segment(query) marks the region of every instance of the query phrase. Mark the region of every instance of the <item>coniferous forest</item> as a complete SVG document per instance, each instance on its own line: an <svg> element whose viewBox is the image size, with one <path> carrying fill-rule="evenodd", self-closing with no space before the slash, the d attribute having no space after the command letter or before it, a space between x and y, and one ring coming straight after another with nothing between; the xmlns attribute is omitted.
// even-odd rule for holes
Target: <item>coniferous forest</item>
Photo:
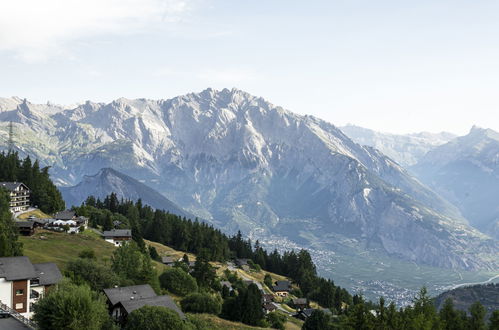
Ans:
<svg viewBox="0 0 499 330"><path fill-rule="evenodd" d="M24 159L19 158L18 152L10 152L6 153L2 152L0 155L0 181L15 182L21 182L28 186L30 190L30 201L32 205L36 206L45 213L51 214L65 209L65 203L60 192L50 179L49 173L49 167L45 167L41 168L37 159L33 163L29 156Z"/></svg>

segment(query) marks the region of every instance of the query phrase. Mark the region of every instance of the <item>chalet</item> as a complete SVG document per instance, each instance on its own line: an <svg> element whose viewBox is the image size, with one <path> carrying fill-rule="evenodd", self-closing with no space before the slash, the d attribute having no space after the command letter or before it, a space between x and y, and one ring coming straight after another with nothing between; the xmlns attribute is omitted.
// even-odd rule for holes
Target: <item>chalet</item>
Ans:
<svg viewBox="0 0 499 330"><path fill-rule="evenodd" d="M126 322L127 316L133 311L146 305L151 306L161 306L172 310L179 314L182 319L185 319L185 316L169 295L157 296L149 284L145 285L138 285L126 287L120 287L104 289L104 293L107 298L110 313L114 320L123 326Z"/></svg>
<svg viewBox="0 0 499 330"><path fill-rule="evenodd" d="M289 293L291 290L291 285L289 281L276 281L274 287L273 285L272 289L276 295L283 297L287 297Z"/></svg>
<svg viewBox="0 0 499 330"><path fill-rule="evenodd" d="M9 192L10 199L9 206L11 212L13 213L27 210L30 205L30 191L28 187L24 184L20 182L0 182L0 188L3 188Z"/></svg>
<svg viewBox="0 0 499 330"><path fill-rule="evenodd" d="M306 298L294 298L296 299L292 299L292 303L295 309L299 310L297 311L303 310L308 308L309 306L308 302Z"/></svg>
<svg viewBox="0 0 499 330"><path fill-rule="evenodd" d="M79 227L83 226L86 229L88 226L88 218L87 218L83 216L78 216L75 211L70 210L67 210L58 212L54 215L55 222L56 221L59 223L67 224L71 227Z"/></svg>
<svg viewBox="0 0 499 330"><path fill-rule="evenodd" d="M112 230L103 232L102 236L105 240L106 241L113 244L117 246L120 246L129 241L132 240L132 236L131 231L130 229L114 229Z"/></svg>
<svg viewBox="0 0 499 330"><path fill-rule="evenodd" d="M166 265L166 266L170 266L170 267L174 265L177 260L176 259L176 258L168 256L165 256L161 258L162 263Z"/></svg>
<svg viewBox="0 0 499 330"><path fill-rule="evenodd" d="M223 288L224 286L228 288L230 293L231 292L234 290L231 283L228 281L221 281L220 283Z"/></svg>
<svg viewBox="0 0 499 330"><path fill-rule="evenodd" d="M244 271L248 271L250 270L250 266L248 262L249 259L235 259L235 262L234 262L236 266L244 270Z"/></svg>
<svg viewBox="0 0 499 330"><path fill-rule="evenodd" d="M317 309L311 308L307 308L298 312L297 314L293 315L293 317L295 317L305 321L308 317L310 317L315 310L319 310ZM321 309L324 313L332 315L332 312L328 309Z"/></svg>
<svg viewBox="0 0 499 330"><path fill-rule="evenodd" d="M271 294L262 294L262 304L274 302L274 296Z"/></svg>
<svg viewBox="0 0 499 330"><path fill-rule="evenodd" d="M32 304L38 301L45 294L51 286L57 283L62 279L62 275L55 263L46 263L32 264L28 257L24 256L18 257L6 257L0 258L0 303L5 305L5 309L12 313L17 313L29 318L32 314Z"/></svg>
<svg viewBox="0 0 499 330"><path fill-rule="evenodd" d="M19 233L24 236L31 236L34 234L35 230L35 223L32 221L15 221L14 223L18 229Z"/></svg>
<svg viewBox="0 0 499 330"><path fill-rule="evenodd" d="M276 305L273 303L264 303L262 307L265 314L271 313L272 312L278 309Z"/></svg>

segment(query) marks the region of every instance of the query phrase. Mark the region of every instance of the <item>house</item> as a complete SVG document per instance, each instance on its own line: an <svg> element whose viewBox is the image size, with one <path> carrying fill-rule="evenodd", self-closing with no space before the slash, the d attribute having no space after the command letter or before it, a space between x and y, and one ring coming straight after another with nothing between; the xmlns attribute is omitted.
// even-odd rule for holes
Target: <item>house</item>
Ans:
<svg viewBox="0 0 499 330"><path fill-rule="evenodd" d="M310 317L315 310L319 310L317 309L311 308L307 308L298 312L297 314L293 315L293 317L295 317L305 321L308 317ZM332 315L332 312L328 309L321 309L324 313Z"/></svg>
<svg viewBox="0 0 499 330"><path fill-rule="evenodd" d="M54 219L57 220L67 221L70 220L76 220L76 212L71 210L66 210L58 212L54 215Z"/></svg>
<svg viewBox="0 0 499 330"><path fill-rule="evenodd" d="M10 199L9 206L11 212L13 213L21 211L24 211L28 209L30 205L30 191L28 187L24 184L20 182L0 182L0 188L3 188L9 192Z"/></svg>
<svg viewBox="0 0 499 330"><path fill-rule="evenodd" d="M0 302L6 305L10 312L16 312L28 318L32 316L32 304L37 302L43 295L45 295L51 286L59 282L62 278L62 274L55 263L48 263L32 264L28 257L24 256L18 257L4 257L0 258Z"/></svg>
<svg viewBox="0 0 499 330"><path fill-rule="evenodd" d="M276 310L277 310L277 306L273 303L266 303L262 306L265 314L267 314Z"/></svg>
<svg viewBox="0 0 499 330"><path fill-rule="evenodd" d="M281 297L287 297L289 293L291 290L291 285L289 281L276 281L274 287L273 285L272 289L275 293L277 295Z"/></svg>
<svg viewBox="0 0 499 330"><path fill-rule="evenodd" d="M271 294L262 294L262 304L274 302L274 296Z"/></svg>
<svg viewBox="0 0 499 330"><path fill-rule="evenodd" d="M234 262L236 266L244 270L244 271L248 271L250 270L250 266L248 262L249 259L243 259L239 258L241 259L235 259L235 262Z"/></svg>
<svg viewBox="0 0 499 330"><path fill-rule="evenodd" d="M111 315L115 321L122 325L126 323L127 316L133 311L146 305L153 306L160 306L165 307L174 311L184 320L185 316L169 295L157 296L149 284L145 285L138 285L126 287L119 287L104 289L104 293L107 297L109 309Z"/></svg>
<svg viewBox="0 0 499 330"><path fill-rule="evenodd" d="M132 240L132 236L131 231L130 229L115 229L108 231L104 231L102 235L105 240L106 241L113 244L117 246L121 246L122 244L131 240Z"/></svg>
<svg viewBox="0 0 499 330"><path fill-rule="evenodd" d="M35 223L32 221L15 221L14 223L18 229L19 233L24 236L31 236L34 234L35 230Z"/></svg>
<svg viewBox="0 0 499 330"><path fill-rule="evenodd" d="M173 266L177 260L173 257L166 256L161 258L163 264L167 265L168 266Z"/></svg>
<svg viewBox="0 0 499 330"><path fill-rule="evenodd" d="M299 310L297 311L306 309L309 307L308 302L306 298L294 298L296 299L292 299L292 303L295 309Z"/></svg>

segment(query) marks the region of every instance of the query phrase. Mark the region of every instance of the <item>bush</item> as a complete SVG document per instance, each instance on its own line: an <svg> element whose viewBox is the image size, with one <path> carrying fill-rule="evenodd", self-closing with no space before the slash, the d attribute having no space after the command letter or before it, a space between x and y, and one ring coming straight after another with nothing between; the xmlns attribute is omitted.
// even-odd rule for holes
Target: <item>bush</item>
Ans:
<svg viewBox="0 0 499 330"><path fill-rule="evenodd" d="M166 289L172 293L183 296L197 291L198 287L195 279L180 268L174 267L165 270L159 277L160 285L162 288Z"/></svg>
<svg viewBox="0 0 499 330"><path fill-rule="evenodd" d="M34 306L34 321L37 323L40 330L49 329L64 329L77 330L81 329L96 330L100 330L109 326L110 321L104 296L94 292L87 286L80 286L70 283L64 283L52 290Z"/></svg>
<svg viewBox="0 0 499 330"><path fill-rule="evenodd" d="M177 313L172 310L159 306L147 306L147 305L134 311L128 315L127 323L125 329L128 330L172 330L187 329Z"/></svg>
<svg viewBox="0 0 499 330"><path fill-rule="evenodd" d="M88 248L81 251L78 256L80 258L94 259L96 258L95 253L92 249Z"/></svg>
<svg viewBox="0 0 499 330"><path fill-rule="evenodd" d="M83 284L87 284L94 290L99 291L103 289L112 287L121 283L122 281L118 276L107 267L97 263L92 259L76 259L69 262L66 267L65 275L71 279L74 283L79 285Z"/></svg>
<svg viewBox="0 0 499 330"><path fill-rule="evenodd" d="M268 314L266 318L270 326L271 327L275 329L282 330L286 329L285 328L284 323L285 325L286 319L287 318L283 315L279 314L275 312L272 312Z"/></svg>
<svg viewBox="0 0 499 330"><path fill-rule="evenodd" d="M222 308L220 299L218 299L207 293L193 293L185 297L181 302L181 307L184 312L199 313L208 313L217 315L220 314Z"/></svg>

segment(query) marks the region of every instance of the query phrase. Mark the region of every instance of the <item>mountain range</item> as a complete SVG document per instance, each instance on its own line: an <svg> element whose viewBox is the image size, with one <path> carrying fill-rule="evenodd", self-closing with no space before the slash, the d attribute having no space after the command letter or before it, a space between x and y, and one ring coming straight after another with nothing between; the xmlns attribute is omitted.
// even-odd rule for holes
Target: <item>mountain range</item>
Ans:
<svg viewBox="0 0 499 330"><path fill-rule="evenodd" d="M130 99L122 98L109 103L86 103L68 108L52 105L35 105L20 99L2 100L0 110L1 133L6 138L8 121L15 123L16 143L19 152L38 158L43 164L51 166L51 174L60 186L75 186L81 181L91 182L88 176L110 167L156 190L174 204L228 232L240 229L257 239L272 235L286 238L303 246L337 251L354 246L359 249L377 251L403 260L440 267L474 270L499 268L498 243L468 225L459 208L442 198L417 180L399 164L376 149L355 143L334 125L312 116L297 115L265 100L236 89L208 90L166 100ZM71 188L73 197L78 188Z"/></svg>

